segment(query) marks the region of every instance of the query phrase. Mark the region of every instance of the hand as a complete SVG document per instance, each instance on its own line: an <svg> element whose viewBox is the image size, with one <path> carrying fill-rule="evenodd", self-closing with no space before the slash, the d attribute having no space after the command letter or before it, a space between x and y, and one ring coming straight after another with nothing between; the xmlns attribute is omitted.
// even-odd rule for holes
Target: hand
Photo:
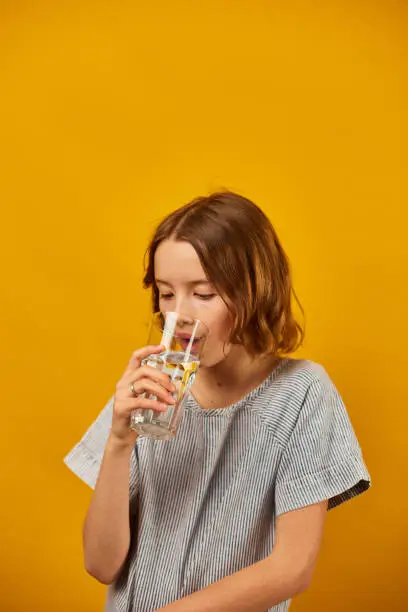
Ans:
<svg viewBox="0 0 408 612"><path fill-rule="evenodd" d="M161 371L149 366L141 366L142 360L152 354L158 354L164 350L165 346L147 346L134 352L121 379L117 384L114 400L112 424L110 436L111 440L122 445L133 447L137 437L137 433L130 429L130 417L133 410L138 409L161 411L167 410L168 404L175 404L172 394L176 389L168 375ZM143 397L136 397L131 394L130 388L131 382L137 395L145 393L155 395L158 400L147 399Z"/></svg>

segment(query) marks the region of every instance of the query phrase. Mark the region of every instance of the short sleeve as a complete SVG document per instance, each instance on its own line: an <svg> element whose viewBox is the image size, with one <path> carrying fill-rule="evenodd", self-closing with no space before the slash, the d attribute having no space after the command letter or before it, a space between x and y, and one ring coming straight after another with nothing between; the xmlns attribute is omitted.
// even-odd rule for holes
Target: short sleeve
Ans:
<svg viewBox="0 0 408 612"><path fill-rule="evenodd" d="M365 465L360 447L342 399L333 383L322 367L318 377L309 387L295 425L281 459L277 475L275 493L275 516L328 499L329 510L368 489L371 483L369 474Z"/></svg>
<svg viewBox="0 0 408 612"><path fill-rule="evenodd" d="M114 397L112 396L106 405L78 443L74 447L63 460L67 467L94 490L96 483L105 448L106 443L108 439L111 426L113 410Z"/></svg>

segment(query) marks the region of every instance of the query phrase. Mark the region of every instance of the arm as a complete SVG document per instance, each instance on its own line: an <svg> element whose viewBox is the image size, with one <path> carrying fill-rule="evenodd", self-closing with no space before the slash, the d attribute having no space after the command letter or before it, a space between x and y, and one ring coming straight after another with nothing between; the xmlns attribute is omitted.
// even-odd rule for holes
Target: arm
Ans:
<svg viewBox="0 0 408 612"><path fill-rule="evenodd" d="M261 612L306 590L310 583L320 546L327 507L327 501L289 512L278 517L276 524L276 542L272 553L265 559L210 585L204 589L162 608L166 612L226 612Z"/></svg>
<svg viewBox="0 0 408 612"><path fill-rule="evenodd" d="M85 520L83 532L83 543L85 567L88 573L104 584L109 584L113 582L120 571L127 556L130 544L129 491L129 482L130 460L133 447L110 438L107 443L94 493Z"/></svg>
<svg viewBox="0 0 408 612"><path fill-rule="evenodd" d="M141 367L142 360L150 354L160 352L164 347L148 346L134 352L123 376L116 386L112 415L112 422L92 500L84 523L83 536L84 559L86 569L91 575L104 584L110 584L117 578L127 557L130 545L130 488L131 462L137 435L130 427L131 412L137 408L162 411L166 410L169 403L174 403L172 384L168 376L163 372L147 367ZM146 393L154 395L158 400L145 398ZM136 397L129 389L132 382Z"/></svg>

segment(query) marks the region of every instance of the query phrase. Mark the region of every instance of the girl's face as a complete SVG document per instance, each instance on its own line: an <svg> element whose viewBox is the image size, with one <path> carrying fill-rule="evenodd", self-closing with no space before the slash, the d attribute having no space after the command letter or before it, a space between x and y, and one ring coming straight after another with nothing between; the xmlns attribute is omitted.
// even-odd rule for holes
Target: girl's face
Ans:
<svg viewBox="0 0 408 612"><path fill-rule="evenodd" d="M184 241L164 240L156 250L154 263L155 271L155 280L159 293L159 308L162 313L169 311L176 311L201 320L207 326L209 333L201 360L201 365L205 367L211 367L223 361L230 352L229 336L232 322L230 313L225 303L207 277L195 250L190 243Z"/></svg>

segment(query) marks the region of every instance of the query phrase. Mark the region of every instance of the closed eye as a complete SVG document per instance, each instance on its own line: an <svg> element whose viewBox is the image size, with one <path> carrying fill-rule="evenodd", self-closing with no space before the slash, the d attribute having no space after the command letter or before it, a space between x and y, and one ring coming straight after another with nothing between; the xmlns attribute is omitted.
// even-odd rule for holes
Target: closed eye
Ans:
<svg viewBox="0 0 408 612"><path fill-rule="evenodd" d="M196 297L205 301L208 301L217 295L215 293L209 294L201 294L195 293ZM159 295L160 299L168 300L174 297L174 294L170 293L164 293Z"/></svg>
<svg viewBox="0 0 408 612"><path fill-rule="evenodd" d="M196 293L195 295L199 298L203 300L209 300L216 296L215 295L214 293L210 294L200 294Z"/></svg>

